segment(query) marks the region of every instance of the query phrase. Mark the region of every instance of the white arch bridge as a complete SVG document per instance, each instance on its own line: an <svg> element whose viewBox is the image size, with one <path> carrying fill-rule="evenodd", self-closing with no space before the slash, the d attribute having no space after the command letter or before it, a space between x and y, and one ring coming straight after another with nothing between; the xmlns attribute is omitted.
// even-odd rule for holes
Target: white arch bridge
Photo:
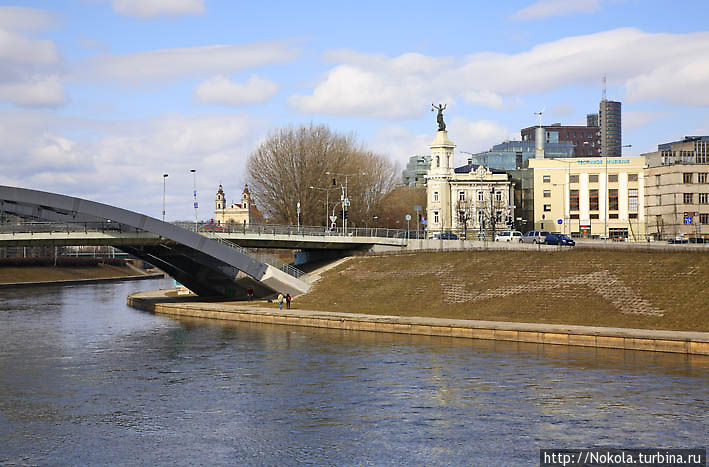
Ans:
<svg viewBox="0 0 709 467"><path fill-rule="evenodd" d="M43 224L4 225L0 231L0 246L25 246L110 245L157 266L200 296L243 297L247 288L253 288L258 296L267 296L278 292L296 295L306 292L310 285L303 272L273 257L243 248L279 248L302 249L309 251L371 249L375 247L396 248L406 247L406 240L394 231L382 229L360 229L344 235L340 232L327 232L322 228L296 228L292 226L241 226L234 228L167 223L139 213L84 199L53 193L0 185L0 210L23 218L47 222Z"/></svg>

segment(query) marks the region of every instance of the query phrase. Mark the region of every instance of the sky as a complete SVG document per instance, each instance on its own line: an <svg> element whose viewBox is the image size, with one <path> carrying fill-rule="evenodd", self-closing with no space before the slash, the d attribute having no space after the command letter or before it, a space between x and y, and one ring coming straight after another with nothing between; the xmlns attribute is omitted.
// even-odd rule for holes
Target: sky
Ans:
<svg viewBox="0 0 709 467"><path fill-rule="evenodd" d="M469 152L482 152L505 140L520 139L520 129L534 125L541 110L544 124L585 125L586 114L597 112L602 93L602 76L607 76L607 98L623 102L623 144L631 144L624 154L638 155L688 135L709 135L709 33L707 0L632 0L382 1L332 2L308 0L256 2L228 0L75 0L0 2L0 183L81 197L160 217L165 191L167 220L193 220L192 187L197 186L200 219L212 218L217 187L222 183L229 202L239 202L249 155L275 128L323 123L341 134L353 134L361 144L404 167L409 156L427 154L438 125L430 104L444 104L449 137L457 146L455 163L462 166Z"/></svg>

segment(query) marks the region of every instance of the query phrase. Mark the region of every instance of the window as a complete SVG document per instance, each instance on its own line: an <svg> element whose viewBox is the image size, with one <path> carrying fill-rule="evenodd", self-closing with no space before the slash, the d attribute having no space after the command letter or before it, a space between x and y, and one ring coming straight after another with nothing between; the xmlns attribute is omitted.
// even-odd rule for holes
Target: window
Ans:
<svg viewBox="0 0 709 467"><path fill-rule="evenodd" d="M655 177L655 182L658 187L660 184L661 179L661 175L659 174L658 173Z"/></svg>
<svg viewBox="0 0 709 467"><path fill-rule="evenodd" d="M628 176L628 181L631 182L637 182L638 180L638 174L636 173L629 173Z"/></svg>
<svg viewBox="0 0 709 467"><path fill-rule="evenodd" d="M437 168L440 167L440 156L436 156L436 166Z"/></svg>
<svg viewBox="0 0 709 467"><path fill-rule="evenodd" d="M484 202L484 192L482 191L478 191L478 201L482 202L483 200Z"/></svg>
<svg viewBox="0 0 709 467"><path fill-rule="evenodd" d="M638 214L637 212L635 213L629 213L629 219L636 219L638 218Z"/></svg>
<svg viewBox="0 0 709 467"><path fill-rule="evenodd" d="M573 220L578 220L580 217L581 216L577 213L571 213L569 217Z"/></svg>
<svg viewBox="0 0 709 467"><path fill-rule="evenodd" d="M590 214L590 219L594 220L598 220L599 218L599 214L597 213L592 213L594 214Z"/></svg>
<svg viewBox="0 0 709 467"><path fill-rule="evenodd" d="M438 191L434 191L433 196L433 201L439 201L439 193Z"/></svg>
<svg viewBox="0 0 709 467"><path fill-rule="evenodd" d="M550 177L550 175L544 175L543 178L543 183L549 183L551 182Z"/></svg>
<svg viewBox="0 0 709 467"><path fill-rule="evenodd" d="M483 210L479 210L478 213L478 224L482 225L484 220L484 212Z"/></svg>
<svg viewBox="0 0 709 467"><path fill-rule="evenodd" d="M638 210L638 190L636 189L629 189L628 192L628 208L629 212L637 212Z"/></svg>
<svg viewBox="0 0 709 467"><path fill-rule="evenodd" d="M691 176L694 174L690 173L683 173L683 183L686 184L691 184L692 182L693 177Z"/></svg>
<svg viewBox="0 0 709 467"><path fill-rule="evenodd" d="M698 198L699 196L699 204L709 204L709 193L699 193Z"/></svg>
<svg viewBox="0 0 709 467"><path fill-rule="evenodd" d="M580 209L579 198L579 190L570 190L569 193L570 193L569 198L569 207L570 211L577 211Z"/></svg>
<svg viewBox="0 0 709 467"><path fill-rule="evenodd" d="M501 202L502 200L502 191L496 191L495 194L495 199L497 202Z"/></svg>
<svg viewBox="0 0 709 467"><path fill-rule="evenodd" d="M608 201L609 205L608 209L613 211L617 211L618 209L618 190L616 189L609 189L608 192Z"/></svg>
<svg viewBox="0 0 709 467"><path fill-rule="evenodd" d="M592 211L598 211L599 209L599 190L597 189L593 189L589 190L589 210Z"/></svg>
<svg viewBox="0 0 709 467"><path fill-rule="evenodd" d="M619 217L618 213L610 213L608 217L610 219L618 219Z"/></svg>
<svg viewBox="0 0 709 467"><path fill-rule="evenodd" d="M661 195L656 195L656 206L660 206L662 204L661 201Z"/></svg>
<svg viewBox="0 0 709 467"><path fill-rule="evenodd" d="M579 175L577 174L573 174L569 176L569 183L579 183Z"/></svg>
<svg viewBox="0 0 709 467"><path fill-rule="evenodd" d="M551 190L544 190L544 192L543 196L546 198L550 198L551 196Z"/></svg>
<svg viewBox="0 0 709 467"><path fill-rule="evenodd" d="M465 201L465 193L464 191L460 191L459 194L459 200L461 201Z"/></svg>
<svg viewBox="0 0 709 467"><path fill-rule="evenodd" d="M608 177L608 182L610 183L614 183L618 182L618 174L609 174Z"/></svg>
<svg viewBox="0 0 709 467"><path fill-rule="evenodd" d="M590 174L589 177L589 183L598 183L599 178L598 174Z"/></svg>
<svg viewBox="0 0 709 467"><path fill-rule="evenodd" d="M434 211L433 214L434 219L433 219L435 224L438 224L440 222L439 217L439 211Z"/></svg>
<svg viewBox="0 0 709 467"><path fill-rule="evenodd" d="M684 192L683 197L684 204L692 204L693 202L693 193L685 193Z"/></svg>
<svg viewBox="0 0 709 467"><path fill-rule="evenodd" d="M709 183L709 173L698 173L698 183L703 184L705 184Z"/></svg>
<svg viewBox="0 0 709 467"><path fill-rule="evenodd" d="M709 224L709 213L701 213L703 214L699 214L700 223L703 224Z"/></svg>
<svg viewBox="0 0 709 467"><path fill-rule="evenodd" d="M550 212L551 210L551 204L544 204L544 211L546 212Z"/></svg>

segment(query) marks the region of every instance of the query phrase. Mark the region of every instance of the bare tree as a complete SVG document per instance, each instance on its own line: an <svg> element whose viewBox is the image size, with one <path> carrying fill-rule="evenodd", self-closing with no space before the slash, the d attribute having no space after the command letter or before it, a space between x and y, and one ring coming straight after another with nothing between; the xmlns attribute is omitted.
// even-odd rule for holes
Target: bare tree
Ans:
<svg viewBox="0 0 709 467"><path fill-rule="evenodd" d="M390 161L365 149L356 142L353 135L343 136L332 131L324 125L306 126L280 128L271 133L251 155L247 163L247 178L252 195L270 222L297 224L297 203L301 203L301 225L324 225L326 220L324 203L328 202L328 211L341 218L341 203L342 188L346 182L350 204L348 215L350 226L364 225L382 196L393 187L396 175L396 168ZM346 178L340 174L352 174Z"/></svg>

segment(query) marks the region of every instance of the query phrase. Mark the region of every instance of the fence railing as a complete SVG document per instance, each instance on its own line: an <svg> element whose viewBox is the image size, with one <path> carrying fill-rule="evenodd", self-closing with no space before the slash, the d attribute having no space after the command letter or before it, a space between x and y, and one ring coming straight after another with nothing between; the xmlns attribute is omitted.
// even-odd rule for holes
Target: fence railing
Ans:
<svg viewBox="0 0 709 467"><path fill-rule="evenodd" d="M400 238L406 235L406 230L371 227L348 228L346 232L340 227L332 229L321 226L305 226L270 224L225 224L205 223L183 222L174 222L173 224L194 232L203 233L234 233L264 235L309 236L337 236L360 237Z"/></svg>
<svg viewBox="0 0 709 467"><path fill-rule="evenodd" d="M258 261L272 266L294 277L298 278L306 274L306 273L288 264L276 257L253 249L247 249L240 246L235 243L215 235L207 235L208 237L232 248Z"/></svg>

